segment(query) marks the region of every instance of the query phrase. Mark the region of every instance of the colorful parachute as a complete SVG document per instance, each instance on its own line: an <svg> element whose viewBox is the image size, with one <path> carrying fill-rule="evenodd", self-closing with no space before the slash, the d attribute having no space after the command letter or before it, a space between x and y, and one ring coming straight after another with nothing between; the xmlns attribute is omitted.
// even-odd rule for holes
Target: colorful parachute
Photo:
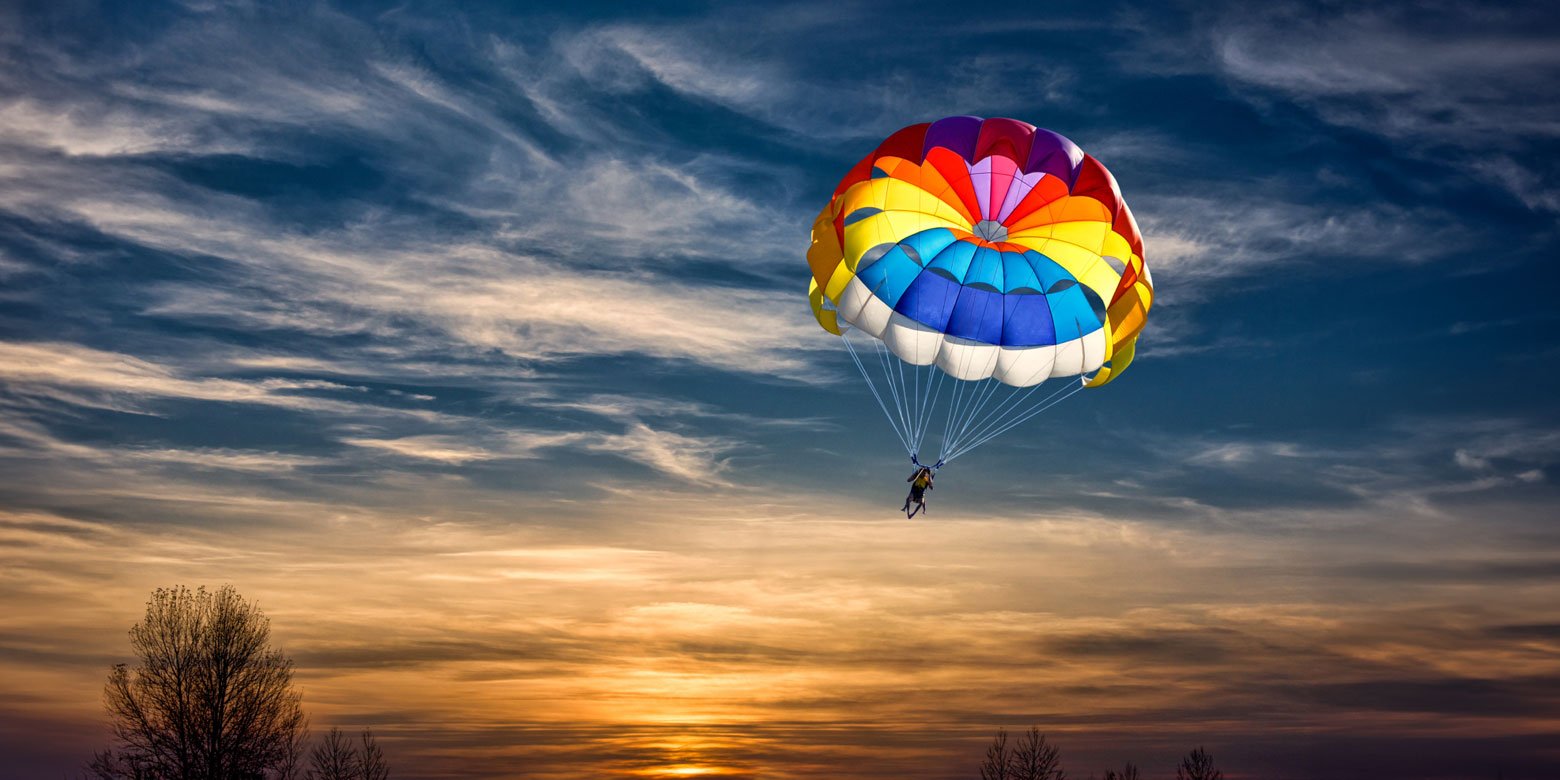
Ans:
<svg viewBox="0 0 1560 780"><path fill-rule="evenodd" d="M1152 299L1152 280L1145 263L1141 234L1113 178L1104 166L1059 134L1011 119L959 116L907 127L893 134L846 175L814 223L807 259L813 275L808 296L820 326L842 338L913 459L926 435L948 376L956 380L950 396L940 461L951 460L1083 388L1106 385L1129 366ZM851 327L872 339L884 373L881 392L847 334ZM1081 377L1035 406L1028 405L1030 395L1045 379ZM1025 390L1016 394L1000 394L997 385Z"/></svg>

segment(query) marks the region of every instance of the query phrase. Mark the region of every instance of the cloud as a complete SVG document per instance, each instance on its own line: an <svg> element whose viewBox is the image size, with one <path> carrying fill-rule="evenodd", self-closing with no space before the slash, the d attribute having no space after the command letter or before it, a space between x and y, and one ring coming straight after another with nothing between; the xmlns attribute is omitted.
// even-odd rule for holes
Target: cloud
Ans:
<svg viewBox="0 0 1560 780"><path fill-rule="evenodd" d="M343 443L353 446L381 450L403 457L455 465L478 461L540 457L538 450L566 445L579 439L579 434L542 434L512 432L505 436L501 449L477 446L457 436L433 434L401 437L392 439L344 438Z"/></svg>
<svg viewBox="0 0 1560 780"><path fill-rule="evenodd" d="M748 111L771 104L777 82L784 79L778 73L746 58L731 56L668 29L655 30L629 25L612 25L588 30L563 40L560 47L566 60L583 76L594 83L619 91L641 88L647 77L682 92Z"/></svg>
<svg viewBox="0 0 1560 780"><path fill-rule="evenodd" d="M726 484L718 477L728 464L720 456L736 447L735 442L720 438L693 436L670 431L659 431L637 421L630 424L623 435L602 435L585 445L588 449L617 454L639 462L665 474L698 484Z"/></svg>
<svg viewBox="0 0 1560 780"><path fill-rule="evenodd" d="M411 420L464 432L460 434L425 434L384 438L348 434L339 440L346 445L455 466L476 462L540 457L541 450L570 446L620 456L672 477L698 484L724 484L717 477L727 466L720 456L736 446L724 438L657 430L629 416L624 433L532 431L498 427L484 421L428 411L296 394L305 391L344 391L360 395L363 389L320 380L188 378L165 365L72 344L19 344L0 341L0 383L8 392L41 402L66 403L93 408L156 414L158 400L204 401L272 406L333 416L337 426L351 431L348 420L365 419L387 422ZM212 448L123 448L108 451L60 440L39 424L22 419L0 425L0 434L34 449L74 458L132 460L252 471L283 470L326 462L318 458ZM662 403L663 409L684 409Z"/></svg>
<svg viewBox="0 0 1560 780"><path fill-rule="evenodd" d="M485 461L541 458L544 450L565 447L578 447L586 451L609 453L647 466L659 473L694 484L725 485L719 476L727 464L719 456L735 448L735 442L717 437L698 436L656 429L636 420L630 420L624 433L580 432L555 433L511 430L496 431L476 437L440 434L419 435L385 439L346 437L342 442L352 446L380 450L402 457L454 465Z"/></svg>
<svg viewBox="0 0 1560 780"><path fill-rule="evenodd" d="M298 391L352 391L356 388L331 382L270 378L254 380L185 376L174 368L121 353L99 350L73 343L55 342L0 342L0 380L8 391L22 396L62 401L82 406L123 411L149 413L145 401L155 399L178 399L275 406L295 409L349 412L360 408L358 404L303 394Z"/></svg>
<svg viewBox="0 0 1560 780"><path fill-rule="evenodd" d="M939 62L944 75L936 80L876 58L853 58L848 71L807 68L793 57L796 39L844 51L865 50L857 32L881 21L866 7L841 7L826 15L816 9L776 8L759 12L768 35L752 36L755 9L745 9L738 15L717 15L694 24L658 25L617 23L593 26L554 41L564 60L592 87L614 93L637 93L654 84L720 106L783 131L778 141L793 144L815 144L820 140L880 138L907 124L957 114L1000 115L1037 98L1065 104L1076 90L1074 72L1063 57L1033 51L1019 55L982 48L949 51Z"/></svg>
<svg viewBox="0 0 1560 780"><path fill-rule="evenodd" d="M1490 464L1489 459L1472 454L1466 450L1459 449L1454 452L1454 461L1460 466L1471 471L1482 471L1490 468Z"/></svg>
<svg viewBox="0 0 1560 780"><path fill-rule="evenodd" d="M51 226L88 229L113 239L177 256L209 255L230 264L211 268L216 281L167 281L147 288L154 298L144 311L159 318L256 330L299 330L323 336L363 335L432 350L431 335L458 340L473 352L497 349L525 361L639 353L737 371L804 377L807 326L794 293L700 283L678 268L688 258L716 260L753 275L795 260L806 240L772 217L773 204L753 202L734 183L755 173L751 164L719 153L665 160L669 148L579 146L566 153L542 149L534 128L503 109L504 99L454 83L415 63L354 20L323 8L304 13L314 34L297 40L285 63L256 43L273 24L293 29L285 14L263 14L247 27L218 16L175 23L160 31L130 80L82 52L50 49L49 69L12 78L17 97L0 134L18 143L6 159L4 211ZM398 184L466 217L471 227L455 231L387 215L380 204L348 198L340 228L302 231L272 205L243 194L216 192L167 173L164 154L197 164L224 154L228 164L256 167L278 161L317 163L320 152L286 142L285 126L364 147ZM531 81L553 85L560 61L509 47L529 67L553 68ZM595 111L573 89L564 111Z"/></svg>
<svg viewBox="0 0 1560 780"><path fill-rule="evenodd" d="M1143 227L1150 265L1166 283L1166 290L1176 298L1192 301L1218 293L1230 278L1246 278L1281 267L1326 274L1341 261L1377 263L1415 265L1451 257L1472 245L1475 238L1446 214L1433 207L1404 208L1381 202L1364 208L1331 206L1309 203L1300 193L1274 194L1283 183L1224 184L1222 197L1145 193L1132 199L1133 209Z"/></svg>
<svg viewBox="0 0 1560 780"><path fill-rule="evenodd" d="M1560 94L1554 87L1560 66L1554 39L1534 17L1540 10L1513 8L1503 13L1449 13L1450 8L1405 6L1354 9L1338 14L1310 15L1293 7L1225 19L1213 28L1213 59L1218 71L1259 98L1275 94L1300 105L1330 124L1390 139L1400 151L1422 160L1451 163L1471 176L1504 189L1532 209L1551 212L1560 208L1560 189L1553 169L1532 156L1541 145L1560 139L1560 122L1554 118Z"/></svg>
<svg viewBox="0 0 1560 780"><path fill-rule="evenodd" d="M661 474L698 485L730 485L719 477L728 465L720 456L736 448L736 442L718 437L700 436L655 429L637 420L630 420L624 433L584 432L554 433L508 430L476 437L449 435L419 435L391 439L343 438L342 442L353 446L381 450L402 457L454 465L485 461L540 458L544 450L565 447L577 447L585 451L607 453L642 464Z"/></svg>
<svg viewBox="0 0 1560 780"><path fill-rule="evenodd" d="M1154 453L1130 480L1122 481L1115 472L1080 467L1067 496L1046 497L1115 514L1124 512L1221 527L1330 527L1342 516L1360 511L1376 511L1376 530L1396 527L1397 522L1464 523L1468 504L1484 500L1506 502L1514 508L1511 523L1553 500L1544 471L1560 457L1556 431L1538 421L1504 417L1421 418L1401 417L1345 434L1294 433L1288 438L1269 438L1237 431L1191 435L1138 429L1114 445Z"/></svg>
<svg viewBox="0 0 1560 780"><path fill-rule="evenodd" d="M337 237L287 235L272 228L252 204L230 197L221 216L211 214L211 196L201 206L143 192L116 198L99 193L53 193L52 210L66 213L104 234L165 251L228 258L235 273L220 285L170 281L153 288L153 303L144 310L156 316L263 330L300 330L326 336L360 334L416 342L422 334L413 327L392 325L397 319L455 338L472 350L498 349L520 360L545 360L578 355L643 353L654 357L686 360L728 370L806 377L801 356L807 344L821 346L793 296L746 288L708 285L653 274L574 270L467 240L434 244L414 238L355 230Z"/></svg>

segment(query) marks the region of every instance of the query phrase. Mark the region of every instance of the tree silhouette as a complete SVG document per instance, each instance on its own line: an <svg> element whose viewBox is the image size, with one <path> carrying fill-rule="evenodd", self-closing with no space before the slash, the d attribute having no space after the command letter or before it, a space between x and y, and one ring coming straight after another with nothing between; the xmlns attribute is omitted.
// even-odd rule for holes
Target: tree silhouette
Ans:
<svg viewBox="0 0 1560 780"><path fill-rule="evenodd" d="M981 780L1014 780L1011 770L1011 765L1013 756L1007 745L1008 737L1006 730L999 728L998 732L991 745L987 749L985 758L980 766L980 772Z"/></svg>
<svg viewBox="0 0 1560 780"><path fill-rule="evenodd" d="M1211 755L1199 746L1183 758L1176 771L1176 780L1223 780L1222 772L1216 769Z"/></svg>
<svg viewBox="0 0 1560 780"><path fill-rule="evenodd" d="M292 687L293 663L269 645L269 621L257 607L244 601L230 585L213 592L178 587L156 590L147 603L145 617L130 630L131 647L140 662L133 667L118 663L112 670L104 690L115 746L95 756L87 768L90 775L105 780L227 780L294 777L306 724L300 705L301 695Z"/></svg>
<svg viewBox="0 0 1560 780"><path fill-rule="evenodd" d="M1036 727L1031 727L1019 740L1016 746L1009 747L1007 730L999 728L996 736L988 747L980 767L981 780L1065 780L1065 774L1059 765L1059 750L1049 743Z"/></svg>
<svg viewBox="0 0 1560 780"><path fill-rule="evenodd" d="M1019 740L1018 745L1011 758L1010 777L1014 780L1065 780L1065 774L1059 765L1059 749L1048 743L1044 735L1034 726Z"/></svg>
<svg viewBox="0 0 1560 780"><path fill-rule="evenodd" d="M1123 770L1119 773L1113 770L1107 770L1104 776L1104 780L1139 780L1139 770L1133 763L1127 762Z"/></svg>
<svg viewBox="0 0 1560 780"><path fill-rule="evenodd" d="M333 728L310 753L310 768L306 776L308 780L387 780L389 775L388 764L371 730L366 730L361 734L360 745L356 746L337 728Z"/></svg>
<svg viewBox="0 0 1560 780"><path fill-rule="evenodd" d="M338 728L332 728L316 747L311 752L310 768L307 774L308 780L356 780L358 770L356 753L351 744Z"/></svg>
<svg viewBox="0 0 1560 780"><path fill-rule="evenodd" d="M373 735L371 730L365 730L361 736L361 743L359 755L360 780L387 780L389 773L388 765L383 753Z"/></svg>

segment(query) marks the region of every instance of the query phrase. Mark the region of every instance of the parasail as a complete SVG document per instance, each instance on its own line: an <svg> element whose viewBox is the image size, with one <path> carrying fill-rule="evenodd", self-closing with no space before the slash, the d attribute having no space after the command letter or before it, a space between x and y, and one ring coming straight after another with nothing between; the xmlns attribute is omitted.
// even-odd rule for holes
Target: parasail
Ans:
<svg viewBox="0 0 1560 780"><path fill-rule="evenodd" d="M893 134L849 171L813 224L807 260L812 272L808 300L821 327L840 338L913 462L931 430L941 428L938 467L1020 425L1082 389L1100 387L1116 379L1131 362L1154 295L1140 231L1109 170L1062 135L1013 119L958 116L910 126ZM1052 378L1054 390L1038 392Z"/></svg>

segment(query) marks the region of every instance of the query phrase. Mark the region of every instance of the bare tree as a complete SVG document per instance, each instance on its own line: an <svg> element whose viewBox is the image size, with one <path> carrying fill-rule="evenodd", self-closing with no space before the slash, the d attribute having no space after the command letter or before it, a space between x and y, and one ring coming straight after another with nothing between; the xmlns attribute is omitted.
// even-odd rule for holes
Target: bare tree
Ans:
<svg viewBox="0 0 1560 780"><path fill-rule="evenodd" d="M305 777L303 764L309 735L306 727L295 732L283 751L283 756L275 771L278 780L299 780Z"/></svg>
<svg viewBox="0 0 1560 780"><path fill-rule="evenodd" d="M362 733L360 751L358 757L361 780L388 780L389 774L388 764L370 728Z"/></svg>
<svg viewBox="0 0 1560 780"><path fill-rule="evenodd" d="M1058 748L1048 743L1044 735L1034 726L1019 741L1018 745L1012 756L1010 775L1013 780L1065 780L1065 772L1060 768Z"/></svg>
<svg viewBox="0 0 1560 780"><path fill-rule="evenodd" d="M87 766L88 778L112 778L126 780L159 780L160 776L156 774L143 762L122 753L117 753L112 750L106 750L96 754Z"/></svg>
<svg viewBox="0 0 1560 780"><path fill-rule="evenodd" d="M1006 730L999 728L998 732L992 743L987 749L985 758L980 766L980 772L981 780L1013 780L1011 769L1013 755L1007 746L1008 736Z"/></svg>
<svg viewBox="0 0 1560 780"><path fill-rule="evenodd" d="M308 780L360 780L360 757L351 742L339 729L332 727L321 743L311 751L311 765L307 775Z"/></svg>
<svg viewBox="0 0 1560 780"><path fill-rule="evenodd" d="M1104 776L1104 780L1139 780L1139 770L1133 763L1127 762L1124 768L1120 773L1113 770L1107 770Z"/></svg>
<svg viewBox="0 0 1560 780"><path fill-rule="evenodd" d="M365 730L360 737L360 744L355 746L338 728L332 728L321 742L311 752L307 780L387 780L389 773L387 761L371 730Z"/></svg>
<svg viewBox="0 0 1560 780"><path fill-rule="evenodd" d="M1211 755L1200 746L1183 758L1176 771L1176 780L1222 780L1223 776L1221 771L1216 769Z"/></svg>
<svg viewBox="0 0 1560 780"><path fill-rule="evenodd" d="M87 768L94 778L135 780L250 780L268 777L287 777L306 726L299 693L292 687L293 663L269 645L270 623L258 607L244 601L230 585L213 592L177 587L153 592L144 619L130 630L131 647L140 662L133 667L120 663L110 672L104 698L114 736L114 747L97 755Z"/></svg>

